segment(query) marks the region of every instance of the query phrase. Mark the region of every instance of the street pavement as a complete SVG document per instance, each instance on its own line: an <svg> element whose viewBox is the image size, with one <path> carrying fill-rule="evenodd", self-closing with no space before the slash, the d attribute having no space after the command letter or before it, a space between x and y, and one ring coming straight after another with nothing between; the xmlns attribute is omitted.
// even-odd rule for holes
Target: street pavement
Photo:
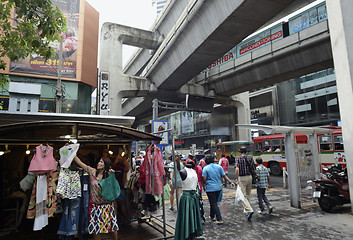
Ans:
<svg viewBox="0 0 353 240"><path fill-rule="evenodd" d="M251 200L251 204L255 212L251 221L244 216L242 206L234 204L235 196L235 189L228 188L224 188L223 200L219 204L224 224L218 225L208 219L209 213L209 203L206 194L203 195L206 222L203 225L204 235L198 239L222 240L243 239L302 239L306 240L317 239L328 239L353 240L353 217L350 204L338 208L332 213L326 213L321 210L317 203L313 202L310 192L302 192L301 209L294 208L290 206L290 199L288 189L278 188L269 190L266 194L274 209L272 214L261 215L256 212L259 210L256 195L256 189L252 189ZM176 217L177 211L166 210L166 220L169 225L175 226ZM165 209L170 207L168 202Z"/></svg>

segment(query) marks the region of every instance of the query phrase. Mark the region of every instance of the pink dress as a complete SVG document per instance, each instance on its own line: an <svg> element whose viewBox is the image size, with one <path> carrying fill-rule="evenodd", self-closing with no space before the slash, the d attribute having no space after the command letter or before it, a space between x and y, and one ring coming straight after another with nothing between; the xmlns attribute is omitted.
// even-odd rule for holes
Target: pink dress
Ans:
<svg viewBox="0 0 353 240"><path fill-rule="evenodd" d="M141 170L143 170L145 174L145 190L146 194L161 194L163 193L163 189L162 176L165 175L164 164L163 166L163 161L160 149L155 145L151 145L147 150L146 152L145 159L140 169L141 174ZM152 148L154 148L153 154L152 152Z"/></svg>
<svg viewBox="0 0 353 240"><path fill-rule="evenodd" d="M32 159L29 167L28 172L41 173L46 173L55 170L57 166L57 162L55 160L53 156L53 147L49 146L40 145L36 147L36 151Z"/></svg>

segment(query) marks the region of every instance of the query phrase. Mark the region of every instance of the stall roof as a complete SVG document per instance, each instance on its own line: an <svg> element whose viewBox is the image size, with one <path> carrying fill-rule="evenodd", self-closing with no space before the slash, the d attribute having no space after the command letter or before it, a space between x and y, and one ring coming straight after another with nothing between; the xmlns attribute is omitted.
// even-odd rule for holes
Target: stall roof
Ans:
<svg viewBox="0 0 353 240"><path fill-rule="evenodd" d="M52 120L50 121L40 121L24 122L2 125L0 127L0 143L15 144L19 144L40 143L44 142L53 143L60 143L67 142L71 139L76 139L80 143L109 144L137 141L159 141L162 139L154 134L147 133L128 127L120 125L84 121Z"/></svg>
<svg viewBox="0 0 353 240"><path fill-rule="evenodd" d="M82 121L104 123L113 124L126 126L131 127L135 120L135 117L125 116L114 116L96 115L82 114L60 113L52 113L40 112L30 113L32 112L24 113L18 112L0 111L0 125L8 124L13 123L33 121L48 121L52 120L71 121Z"/></svg>

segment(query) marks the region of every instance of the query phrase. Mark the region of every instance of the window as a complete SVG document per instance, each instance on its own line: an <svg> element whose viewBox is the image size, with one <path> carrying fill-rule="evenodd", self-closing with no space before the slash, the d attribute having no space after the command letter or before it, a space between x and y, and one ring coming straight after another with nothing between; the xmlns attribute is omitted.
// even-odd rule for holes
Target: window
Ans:
<svg viewBox="0 0 353 240"><path fill-rule="evenodd" d="M225 145L225 151L223 152L231 152L231 145Z"/></svg>
<svg viewBox="0 0 353 240"><path fill-rule="evenodd" d="M271 145L270 140L263 140L263 152L267 152L271 151Z"/></svg>
<svg viewBox="0 0 353 240"><path fill-rule="evenodd" d="M326 151L331 150L332 146L332 141L330 136L319 136L319 140L320 148L321 151Z"/></svg>
<svg viewBox="0 0 353 240"><path fill-rule="evenodd" d="M29 99L27 107L27 112L31 112L31 102Z"/></svg>
<svg viewBox="0 0 353 240"><path fill-rule="evenodd" d="M343 139L342 135L334 135L334 150L337 151L343 151L344 149Z"/></svg>
<svg viewBox="0 0 353 240"><path fill-rule="evenodd" d="M16 111L20 111L20 107L21 103L20 100L17 100L17 106Z"/></svg>
<svg viewBox="0 0 353 240"><path fill-rule="evenodd" d="M281 150L280 145L281 139L276 139L272 140L272 151L275 152L280 152Z"/></svg>
<svg viewBox="0 0 353 240"><path fill-rule="evenodd" d="M281 139L282 151L283 152L285 152L285 144L284 139Z"/></svg>
<svg viewBox="0 0 353 240"><path fill-rule="evenodd" d="M255 149L254 147L255 153L261 153L262 151L262 142L258 142L256 143L255 144Z"/></svg>

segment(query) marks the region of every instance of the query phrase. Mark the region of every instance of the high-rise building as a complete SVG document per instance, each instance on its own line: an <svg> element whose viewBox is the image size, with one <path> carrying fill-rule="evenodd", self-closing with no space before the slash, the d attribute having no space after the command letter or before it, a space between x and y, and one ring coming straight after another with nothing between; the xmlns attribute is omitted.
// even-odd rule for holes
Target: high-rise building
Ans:
<svg viewBox="0 0 353 240"><path fill-rule="evenodd" d="M158 16L162 10L167 2L167 0L152 0L152 6L156 6L156 12Z"/></svg>

